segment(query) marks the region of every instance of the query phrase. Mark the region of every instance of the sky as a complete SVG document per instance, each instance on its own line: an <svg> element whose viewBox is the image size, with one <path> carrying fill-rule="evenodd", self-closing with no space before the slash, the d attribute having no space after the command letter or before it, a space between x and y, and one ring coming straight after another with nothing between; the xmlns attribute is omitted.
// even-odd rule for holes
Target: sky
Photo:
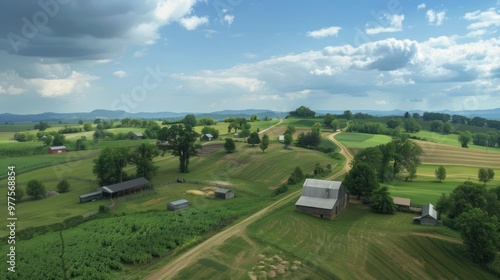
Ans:
<svg viewBox="0 0 500 280"><path fill-rule="evenodd" d="M319 0L315 1L239 0L128 0L86 1L62 0L17 1L0 1L0 113L29 114L48 112L89 112L96 109L121 110L129 112L211 112L223 110L264 109L286 112L303 105L315 110L472 110L500 108L500 0L488 1Z"/></svg>

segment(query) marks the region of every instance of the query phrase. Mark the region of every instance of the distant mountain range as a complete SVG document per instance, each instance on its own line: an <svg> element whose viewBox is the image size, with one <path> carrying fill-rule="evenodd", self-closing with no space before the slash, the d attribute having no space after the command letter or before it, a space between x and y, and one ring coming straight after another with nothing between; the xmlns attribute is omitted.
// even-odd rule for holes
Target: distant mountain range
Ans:
<svg viewBox="0 0 500 280"><path fill-rule="evenodd" d="M37 114L28 114L24 115L4 113L0 115L0 123L25 122L32 122L47 121L52 122L57 121L70 122L72 123L80 120L87 121L92 121L97 118L106 119L121 119L126 117L139 119L176 120L181 119L187 114L194 114L197 118L206 117L211 117L217 120L222 120L228 117L243 117L248 118L255 114L262 119L266 117L271 118L284 118L289 112L280 112L262 109L230 110L219 111L208 113L182 112L148 112L130 113L119 110L114 111L98 109L91 112L65 113L60 113L48 112ZM481 110L450 111L448 110L434 112L460 115L470 117L481 117L489 119L500 119L500 108L495 109ZM365 110L351 110L353 114L358 112L370 114L376 116L403 116L406 111L400 110L385 111ZM342 114L344 110L316 110L317 115L323 115L327 113L338 114ZM421 115L427 111L417 110L409 110L410 113L418 113Z"/></svg>

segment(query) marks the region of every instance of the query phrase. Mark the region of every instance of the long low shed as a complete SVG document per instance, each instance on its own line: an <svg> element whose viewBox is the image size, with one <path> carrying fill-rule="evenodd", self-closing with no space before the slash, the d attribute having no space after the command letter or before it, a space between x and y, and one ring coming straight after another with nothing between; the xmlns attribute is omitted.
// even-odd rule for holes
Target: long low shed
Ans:
<svg viewBox="0 0 500 280"><path fill-rule="evenodd" d="M146 189L150 183L146 178L139 178L123 182L107 186L102 186L103 195L109 197L123 196L129 194Z"/></svg>
<svg viewBox="0 0 500 280"><path fill-rule="evenodd" d="M174 201L168 203L167 205L167 209L171 211L175 211L187 208L189 207L189 201L188 201L185 199L182 199Z"/></svg>
<svg viewBox="0 0 500 280"><path fill-rule="evenodd" d="M232 190L228 189L221 188L217 188L215 192L215 197L218 198L225 199L229 199L234 198L234 192Z"/></svg>
<svg viewBox="0 0 500 280"><path fill-rule="evenodd" d="M100 199L102 198L102 191L98 191L90 193L89 193L82 195L79 196L80 200L80 203L83 203Z"/></svg>

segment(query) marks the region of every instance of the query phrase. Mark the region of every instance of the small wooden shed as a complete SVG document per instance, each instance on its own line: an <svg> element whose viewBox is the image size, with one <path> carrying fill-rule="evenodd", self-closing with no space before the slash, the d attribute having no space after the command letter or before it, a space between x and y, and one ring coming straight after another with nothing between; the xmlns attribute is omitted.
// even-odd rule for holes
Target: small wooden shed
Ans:
<svg viewBox="0 0 500 280"><path fill-rule="evenodd" d="M232 190L228 189L221 188L217 188L215 192L215 198L228 199L234 198L234 192Z"/></svg>
<svg viewBox="0 0 500 280"><path fill-rule="evenodd" d="M173 201L168 203L167 205L167 209L171 211L175 211L187 208L189 207L189 201L188 201L184 199L180 199L180 200Z"/></svg>
<svg viewBox="0 0 500 280"><path fill-rule="evenodd" d="M133 140L139 140L143 139L143 134L141 133L134 133L133 136Z"/></svg>
<svg viewBox="0 0 500 280"><path fill-rule="evenodd" d="M202 134L201 140L204 141L212 141L214 137L213 136L212 134L204 134L203 136Z"/></svg>

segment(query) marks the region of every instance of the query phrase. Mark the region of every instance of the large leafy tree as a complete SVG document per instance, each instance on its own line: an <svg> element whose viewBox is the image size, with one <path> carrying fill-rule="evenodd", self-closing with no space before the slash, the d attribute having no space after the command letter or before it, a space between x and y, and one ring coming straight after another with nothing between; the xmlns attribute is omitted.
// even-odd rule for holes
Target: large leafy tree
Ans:
<svg viewBox="0 0 500 280"><path fill-rule="evenodd" d="M226 153L231 153L235 151L236 147L234 140L231 138L226 138L224 146L224 149L228 152Z"/></svg>
<svg viewBox="0 0 500 280"><path fill-rule="evenodd" d="M385 214L393 214L395 213L397 209L389 192L387 186L382 186L384 187L379 187L375 189L370 197L370 206L373 212L375 212Z"/></svg>
<svg viewBox="0 0 500 280"><path fill-rule="evenodd" d="M493 169L489 168L488 169L484 168L480 168L478 171L478 179L485 184L489 181L493 179L495 174Z"/></svg>
<svg viewBox="0 0 500 280"><path fill-rule="evenodd" d="M289 149L292 142L293 142L293 138L291 134L290 133L286 133L285 135L284 133L284 144L286 149Z"/></svg>
<svg viewBox="0 0 500 280"><path fill-rule="evenodd" d="M181 173L185 173L189 172L189 162L190 156L196 154L196 150L202 146L195 145L196 140L200 135L194 130L192 126L188 125L173 125L169 127L163 127L158 133L158 138L166 150L171 151L172 155L179 157L179 169Z"/></svg>
<svg viewBox="0 0 500 280"><path fill-rule="evenodd" d="M155 165L153 161L155 157L157 157L160 153L158 149L154 145L143 143L133 151L130 157L130 161L135 164L137 169L136 172L136 177L143 177L149 180L151 180L153 176L158 173L158 166Z"/></svg>
<svg viewBox="0 0 500 280"><path fill-rule="evenodd" d="M36 199L42 198L43 196L46 192L45 187L42 182L39 181L35 179L34 180L30 180L27 185L26 190L27 195L34 197Z"/></svg>
<svg viewBox="0 0 500 280"><path fill-rule="evenodd" d="M290 112L290 114L291 116L307 118L314 118L316 113L313 111L308 107L304 106L301 106L295 110Z"/></svg>
<svg viewBox="0 0 500 280"><path fill-rule="evenodd" d="M355 195L359 198L362 196L369 198L375 188L376 189L379 185L375 173L372 167L365 163L359 163L354 165L350 171L346 175L343 182L350 194Z"/></svg>
<svg viewBox="0 0 500 280"><path fill-rule="evenodd" d="M247 140L248 144L251 144L253 147L255 144L259 144L261 141L261 140L258 133L256 132L252 132Z"/></svg>
<svg viewBox="0 0 500 280"><path fill-rule="evenodd" d="M184 118L181 122L186 125L192 126L193 127L197 125L197 120L194 114L189 114L184 117Z"/></svg>
<svg viewBox="0 0 500 280"><path fill-rule="evenodd" d="M408 137L396 137L392 142L395 146L395 150L393 162L393 171L394 175L405 170L411 170L411 168L415 168L421 164L420 157L423 152L422 148L415 142L410 140Z"/></svg>
<svg viewBox="0 0 500 280"><path fill-rule="evenodd" d="M468 131L463 131L465 132L461 132L458 136L458 140L463 148L468 148L468 144L472 141L472 133Z"/></svg>
<svg viewBox="0 0 500 280"><path fill-rule="evenodd" d="M115 147L113 148L105 148L101 153L98 158L94 160L93 174L95 174L100 185L103 186L118 183L128 178L126 173L124 169L128 164L130 160L129 149L122 147Z"/></svg>
<svg viewBox="0 0 500 280"><path fill-rule="evenodd" d="M496 216L490 217L488 215L484 210L477 208L473 208L463 213L458 218L457 222L460 229L460 232L466 246L467 246L467 250L473 261L483 264L489 264L495 257L499 248L500 250L500 224Z"/></svg>
<svg viewBox="0 0 500 280"><path fill-rule="evenodd" d="M212 135L214 139L218 139L219 135L219 130L215 129L217 128L206 126L204 126L201 131L202 135L206 134L210 134Z"/></svg>
<svg viewBox="0 0 500 280"><path fill-rule="evenodd" d="M269 137L266 133L262 138L261 142L259 146L262 151L264 152L268 147L270 142Z"/></svg>
<svg viewBox="0 0 500 280"><path fill-rule="evenodd" d="M420 126L414 118L410 117L406 119L405 118L404 124L404 128L407 132L412 133L419 132L421 128Z"/></svg>
<svg viewBox="0 0 500 280"><path fill-rule="evenodd" d="M473 182L467 181L460 185L455 188L450 195L450 202L451 206L448 215L451 218L456 218L461 214L469 209L474 208L487 209L487 200L485 199L487 192L485 185L475 184Z"/></svg>

